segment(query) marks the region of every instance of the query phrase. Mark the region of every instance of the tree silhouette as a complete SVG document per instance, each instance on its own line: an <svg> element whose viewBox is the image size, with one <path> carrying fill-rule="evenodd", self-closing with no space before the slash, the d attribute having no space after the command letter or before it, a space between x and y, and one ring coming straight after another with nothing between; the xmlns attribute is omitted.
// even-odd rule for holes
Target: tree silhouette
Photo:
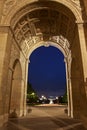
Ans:
<svg viewBox="0 0 87 130"><path fill-rule="evenodd" d="M27 94L32 93L34 92L35 94L35 91L30 83L28 81L27 86Z"/></svg>
<svg viewBox="0 0 87 130"><path fill-rule="evenodd" d="M67 90L63 96L62 101L63 103L67 103L68 102L67 99Z"/></svg>
<svg viewBox="0 0 87 130"><path fill-rule="evenodd" d="M37 103L38 97L37 93L35 91L30 83L28 81L27 88L27 103L32 103L30 104L34 103Z"/></svg>

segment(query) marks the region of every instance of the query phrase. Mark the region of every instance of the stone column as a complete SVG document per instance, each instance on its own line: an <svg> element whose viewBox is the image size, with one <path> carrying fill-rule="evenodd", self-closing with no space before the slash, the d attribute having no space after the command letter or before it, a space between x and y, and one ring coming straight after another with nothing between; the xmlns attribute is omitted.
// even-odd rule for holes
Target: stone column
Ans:
<svg viewBox="0 0 87 130"><path fill-rule="evenodd" d="M83 71L83 76L85 76L81 78L84 78L84 81L82 81L83 83L82 82L80 87L82 87L81 93L83 94L84 89L85 87L85 92L83 96L82 95L82 100L81 105L84 105L82 106L83 110L82 109L80 114L82 114L80 116L84 122L86 122L85 124L87 124L87 90L87 86L83 84L86 82L87 76L87 50L86 45L87 43L86 42L84 28L84 24L86 23L77 23L79 38L79 40L81 52L82 63ZM86 98L85 96L86 93Z"/></svg>
<svg viewBox="0 0 87 130"><path fill-rule="evenodd" d="M68 115L69 117L73 117L73 105L72 94L71 81L70 77L71 65L71 53L70 53L67 58L64 59L65 64L66 68L66 75L67 87L67 91L68 105Z"/></svg>
<svg viewBox="0 0 87 130"><path fill-rule="evenodd" d="M87 54L86 45L86 41L84 32L84 28L83 23L77 23L78 30L79 36L80 46L82 59L83 68L84 76L85 79L84 79L86 82L87 72Z"/></svg>
<svg viewBox="0 0 87 130"><path fill-rule="evenodd" d="M27 110L26 106L26 102L27 90L27 83L28 71L28 64L31 62L27 59L25 59L25 78L24 91L24 98L23 107L24 105L23 115L25 116L27 112L26 110Z"/></svg>
<svg viewBox="0 0 87 130"><path fill-rule="evenodd" d="M72 91L71 78L71 63L72 59L71 56L71 52L70 52L67 59L67 70L68 80L67 78L68 86L67 90L68 92L68 97L69 103L68 108L69 106L68 110L69 108L68 116L72 117L73 119L73 102Z"/></svg>
<svg viewBox="0 0 87 130"><path fill-rule="evenodd" d="M66 81L67 93L68 106L68 116L70 116L70 97L69 94L70 96L69 91L69 85L68 78L69 80L68 69L68 65L67 58L64 58L65 65L66 71Z"/></svg>
<svg viewBox="0 0 87 130"><path fill-rule="evenodd" d="M72 117L74 117L73 110L73 100L72 93L72 89L71 80L69 76L69 88L70 100L70 117L74 118Z"/></svg>
<svg viewBox="0 0 87 130"><path fill-rule="evenodd" d="M9 104L8 110L8 114L10 114L10 109L11 105L10 107L11 103L11 98L12 88L12 84L13 72L14 71L13 68L9 68L8 76L8 80L9 92L9 101L8 106Z"/></svg>
<svg viewBox="0 0 87 130"><path fill-rule="evenodd" d="M79 36L80 46L82 59L83 70L84 78L84 82L86 82L87 76L87 52L86 43L87 45L84 32L84 27L83 23L77 23ZM87 88L85 85L86 96L87 98Z"/></svg>
<svg viewBox="0 0 87 130"><path fill-rule="evenodd" d="M24 90L25 86L25 80L23 78L21 81L21 94L20 107L20 116L24 116L24 99L25 93L24 95L25 88Z"/></svg>
<svg viewBox="0 0 87 130"><path fill-rule="evenodd" d="M0 115L6 115L6 114L8 110L7 111L7 106L6 102L8 102L6 97L8 96L7 91L6 91L8 88L7 84L8 80L8 76L9 64L10 50L11 37L10 33L11 35L10 28L7 26L0 26ZM5 121L3 118L3 122ZM0 123L2 122L0 119Z"/></svg>

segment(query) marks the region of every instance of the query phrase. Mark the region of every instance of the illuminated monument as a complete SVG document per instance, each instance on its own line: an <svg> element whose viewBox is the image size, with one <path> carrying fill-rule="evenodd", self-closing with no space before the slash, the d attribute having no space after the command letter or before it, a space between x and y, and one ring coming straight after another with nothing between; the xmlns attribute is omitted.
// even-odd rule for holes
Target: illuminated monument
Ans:
<svg viewBox="0 0 87 130"><path fill-rule="evenodd" d="M77 118L81 118L86 125L87 123L87 0L5 0L1 0L0 3L0 125L3 125L8 120L8 116L15 110L18 117L19 116L26 115L26 98L27 78L29 58L32 52L37 48L41 46L53 46L58 48L63 54L65 58L64 60L66 65L66 69L68 102L68 116Z"/></svg>
<svg viewBox="0 0 87 130"><path fill-rule="evenodd" d="M48 103L50 104L54 104L53 100L54 100L56 99L52 96L51 96L48 98L50 102Z"/></svg>

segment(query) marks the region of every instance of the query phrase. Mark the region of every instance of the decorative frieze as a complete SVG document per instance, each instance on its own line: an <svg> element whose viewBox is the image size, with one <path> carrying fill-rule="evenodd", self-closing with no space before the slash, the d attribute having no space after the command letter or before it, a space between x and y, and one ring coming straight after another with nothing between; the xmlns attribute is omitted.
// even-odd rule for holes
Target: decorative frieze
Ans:
<svg viewBox="0 0 87 130"><path fill-rule="evenodd" d="M73 2L77 4L80 4L80 1L78 0L70 0Z"/></svg>
<svg viewBox="0 0 87 130"><path fill-rule="evenodd" d="M16 46L18 45L14 44L15 41L13 39L13 43L11 47L11 52L10 59L10 63L9 67L11 67L12 69L13 65L13 64L15 60L20 58L20 53L17 48Z"/></svg>
<svg viewBox="0 0 87 130"><path fill-rule="evenodd" d="M80 6L80 0L71 0L71 2L73 2L78 8L82 8Z"/></svg>
<svg viewBox="0 0 87 130"><path fill-rule="evenodd" d="M16 5L17 1L18 0L5 0L3 12L3 15L7 15L7 14L14 5Z"/></svg>
<svg viewBox="0 0 87 130"><path fill-rule="evenodd" d="M60 45L61 47L62 45L62 47L68 55L69 51L70 45L68 41L68 40L61 35L60 36L56 36L50 37L50 40Z"/></svg>
<svg viewBox="0 0 87 130"><path fill-rule="evenodd" d="M52 42L56 43L62 47L65 51L67 55L68 55L70 51L69 46L70 48L70 45L67 39L62 36L54 36L50 37L48 41L46 42L47 41L43 41L43 37L38 36L34 36L31 38L26 40L25 39L21 45L21 48L24 54L27 56L29 52L30 48L31 48L36 44L37 44L42 41L44 44L43 45L47 47L51 44L49 43Z"/></svg>
<svg viewBox="0 0 87 130"><path fill-rule="evenodd" d="M42 37L36 36L32 36L34 37L31 37L25 40L21 43L21 48L25 55L27 55L29 53L29 49L33 46L41 41L42 41Z"/></svg>

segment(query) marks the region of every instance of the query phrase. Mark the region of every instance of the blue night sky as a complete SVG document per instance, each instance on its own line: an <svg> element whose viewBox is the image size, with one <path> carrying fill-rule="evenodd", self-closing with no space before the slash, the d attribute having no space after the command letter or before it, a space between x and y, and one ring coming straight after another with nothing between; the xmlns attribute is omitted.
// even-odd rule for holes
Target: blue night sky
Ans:
<svg viewBox="0 0 87 130"><path fill-rule="evenodd" d="M43 47L40 47L33 51L33 52L30 57L30 62L28 70L28 80L30 84L31 82L32 86L39 96L41 95L50 96L56 96L63 95L66 89L66 75L65 68L64 57L60 50L54 47L50 46L51 47L47 47L41 46Z"/></svg>

